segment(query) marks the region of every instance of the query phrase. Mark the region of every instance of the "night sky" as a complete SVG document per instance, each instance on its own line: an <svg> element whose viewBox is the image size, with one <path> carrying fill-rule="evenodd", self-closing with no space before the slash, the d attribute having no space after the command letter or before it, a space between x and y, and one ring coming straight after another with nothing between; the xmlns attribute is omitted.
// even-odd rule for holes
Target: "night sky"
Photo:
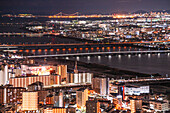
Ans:
<svg viewBox="0 0 170 113"><path fill-rule="evenodd" d="M69 13L79 12L82 14L95 14L93 13L110 14L116 12L126 11L129 12L133 12L139 10L151 11L156 10L169 10L170 8L170 0L0 0L0 11L3 13L11 13L15 14L20 13L24 13L43 14L55 14L60 12Z"/></svg>

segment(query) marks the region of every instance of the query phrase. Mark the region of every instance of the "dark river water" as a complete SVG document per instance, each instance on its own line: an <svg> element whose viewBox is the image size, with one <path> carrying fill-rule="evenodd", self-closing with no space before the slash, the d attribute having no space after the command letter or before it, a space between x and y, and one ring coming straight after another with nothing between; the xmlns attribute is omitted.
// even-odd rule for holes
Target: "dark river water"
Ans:
<svg viewBox="0 0 170 113"><path fill-rule="evenodd" d="M68 59L75 60L90 63L95 63L109 66L115 68L116 68L133 71L150 74L158 73L164 75L169 74L170 76L170 54L143 54L141 55L125 55L107 56L101 56L83 57L76 57L70 58Z"/></svg>

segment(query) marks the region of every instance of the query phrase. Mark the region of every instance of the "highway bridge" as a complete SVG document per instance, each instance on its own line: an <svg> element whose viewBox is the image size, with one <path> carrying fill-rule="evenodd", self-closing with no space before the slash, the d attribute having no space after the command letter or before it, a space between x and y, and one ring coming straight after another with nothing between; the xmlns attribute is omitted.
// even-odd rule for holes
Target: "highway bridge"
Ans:
<svg viewBox="0 0 170 113"><path fill-rule="evenodd" d="M66 54L61 54L47 55L39 55L31 56L27 56L27 58L40 58L55 57L67 57L82 56L88 56L103 55L114 55L118 54L116 55L127 54L150 54L155 53L153 54L158 53L158 54L162 53L166 53L170 54L170 50L154 50L150 51L122 51L108 52L94 52L84 53L80 53Z"/></svg>
<svg viewBox="0 0 170 113"><path fill-rule="evenodd" d="M133 46L135 44L144 44L159 43L166 42L164 43L168 42L166 43L170 42L170 40L165 40L167 41L148 41L132 42L120 42L104 43L79 43L63 44L53 44L49 43L45 44L20 44L4 45L6 44L0 45L0 48L11 50L10 49L24 50L29 49L27 50L36 49L62 49L60 48L65 49L70 49L68 48L75 49L75 48L80 49L81 47L86 48L87 48L91 49L89 48L102 47L110 47L119 46L119 48L129 46Z"/></svg>

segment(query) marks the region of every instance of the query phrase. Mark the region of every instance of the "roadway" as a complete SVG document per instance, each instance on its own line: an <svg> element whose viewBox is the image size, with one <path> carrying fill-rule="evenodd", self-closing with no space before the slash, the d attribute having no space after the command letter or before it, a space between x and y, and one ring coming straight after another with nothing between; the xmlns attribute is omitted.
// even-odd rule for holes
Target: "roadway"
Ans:
<svg viewBox="0 0 170 113"><path fill-rule="evenodd" d="M146 44L155 43L170 42L170 40L165 40L167 41L145 41L131 42L118 42L106 43L78 43L64 44L49 44L51 43L45 44L19 44L5 45L6 44L0 45L0 47L10 47L14 46L19 47L23 47L30 46L28 47L33 46L56 46L65 45L63 46L72 45L103 45L106 44L105 45L109 44L107 45L112 44Z"/></svg>
<svg viewBox="0 0 170 113"><path fill-rule="evenodd" d="M151 51L123 51L109 52L96 52L84 53L80 53L66 54L61 54L47 55L39 55L31 56L27 56L27 58L35 58L50 57L64 57L79 56L84 56L99 55L110 55L114 54L112 55L117 54L139 54L146 53L144 54L153 53L170 53L170 50L153 50Z"/></svg>

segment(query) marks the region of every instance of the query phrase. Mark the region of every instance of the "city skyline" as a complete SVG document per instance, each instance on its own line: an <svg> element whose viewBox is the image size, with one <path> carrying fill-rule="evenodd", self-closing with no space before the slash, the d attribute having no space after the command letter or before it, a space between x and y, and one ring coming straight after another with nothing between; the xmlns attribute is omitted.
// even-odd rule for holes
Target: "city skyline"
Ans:
<svg viewBox="0 0 170 113"><path fill-rule="evenodd" d="M13 0L0 0L0 113L91 113L170 113L170 31L170 0L90 0Z"/></svg>

